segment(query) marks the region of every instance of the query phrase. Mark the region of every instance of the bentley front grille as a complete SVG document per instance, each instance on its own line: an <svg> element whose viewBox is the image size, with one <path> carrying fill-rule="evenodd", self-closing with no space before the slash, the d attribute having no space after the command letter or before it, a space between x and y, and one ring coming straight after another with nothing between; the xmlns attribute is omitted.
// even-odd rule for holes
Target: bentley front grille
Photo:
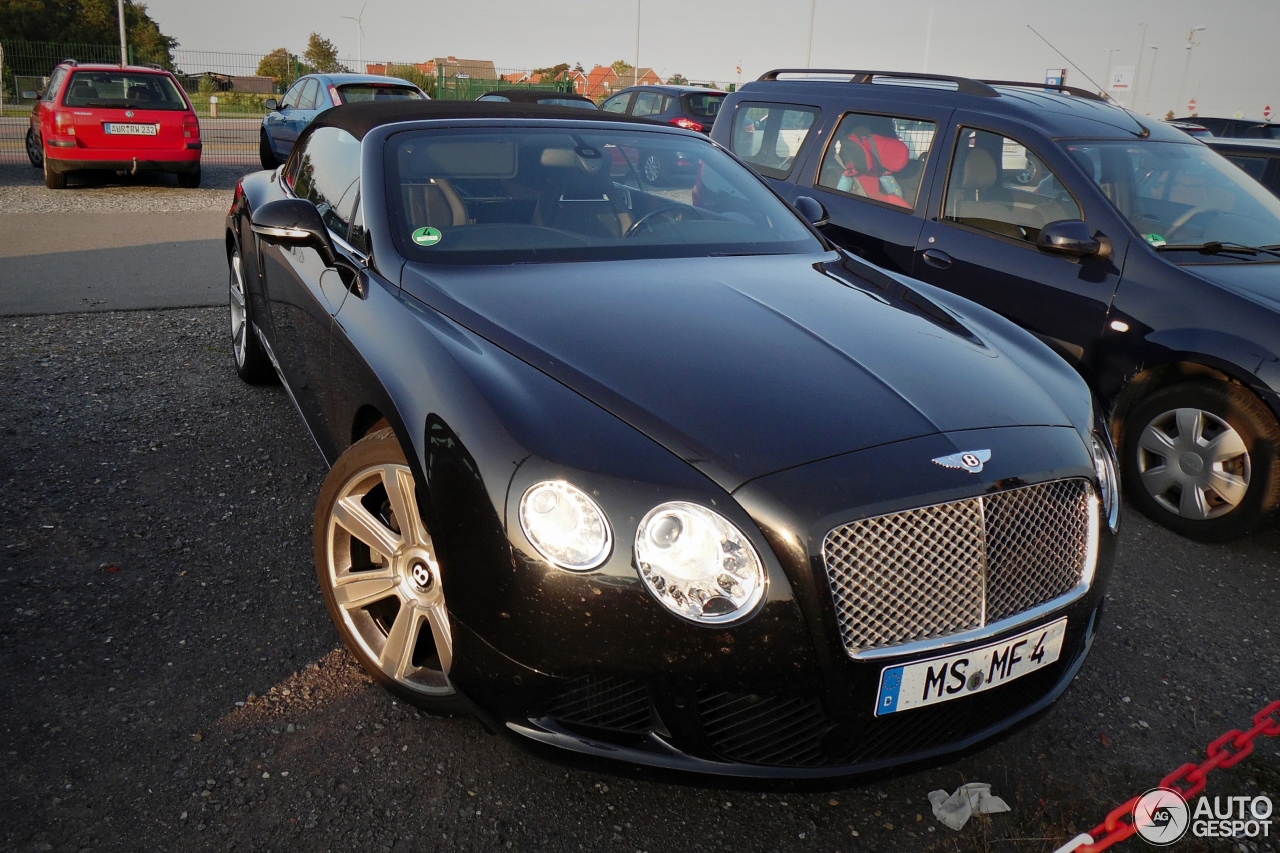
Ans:
<svg viewBox="0 0 1280 853"><path fill-rule="evenodd" d="M863 519L832 529L824 539L824 559L844 644L850 654L943 638L1009 619L1069 593L1092 573L1096 552L1097 515L1093 488L1086 479L1066 479L998 492L984 496Z"/></svg>

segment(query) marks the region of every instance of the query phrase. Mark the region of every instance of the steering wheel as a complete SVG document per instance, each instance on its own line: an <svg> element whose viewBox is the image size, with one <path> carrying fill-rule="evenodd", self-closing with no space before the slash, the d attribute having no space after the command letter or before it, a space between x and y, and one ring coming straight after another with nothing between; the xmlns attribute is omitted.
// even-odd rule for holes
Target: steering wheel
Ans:
<svg viewBox="0 0 1280 853"><path fill-rule="evenodd" d="M640 217L625 233L623 237L631 237L639 233L642 228L651 228L654 221L662 217L673 222L687 219L704 220L709 218L705 213L692 206L680 203L672 203L659 206Z"/></svg>
<svg viewBox="0 0 1280 853"><path fill-rule="evenodd" d="M1206 213L1219 213L1224 212L1220 209L1206 205L1198 205L1192 207L1179 216L1171 223L1166 231L1164 236L1167 242L1183 227L1194 218L1199 215Z"/></svg>

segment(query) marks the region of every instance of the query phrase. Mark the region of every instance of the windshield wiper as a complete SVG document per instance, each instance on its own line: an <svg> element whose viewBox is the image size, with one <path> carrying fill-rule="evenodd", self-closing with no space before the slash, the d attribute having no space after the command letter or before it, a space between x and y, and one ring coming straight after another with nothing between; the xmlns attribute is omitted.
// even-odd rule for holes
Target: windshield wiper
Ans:
<svg viewBox="0 0 1280 853"><path fill-rule="evenodd" d="M1158 247L1157 251L1180 250L1198 251L1202 254L1212 255L1219 254L1236 254L1248 256L1255 256L1259 254L1265 254L1280 258L1280 246L1271 246L1253 247L1238 243L1218 241L1208 241L1201 244L1169 244Z"/></svg>

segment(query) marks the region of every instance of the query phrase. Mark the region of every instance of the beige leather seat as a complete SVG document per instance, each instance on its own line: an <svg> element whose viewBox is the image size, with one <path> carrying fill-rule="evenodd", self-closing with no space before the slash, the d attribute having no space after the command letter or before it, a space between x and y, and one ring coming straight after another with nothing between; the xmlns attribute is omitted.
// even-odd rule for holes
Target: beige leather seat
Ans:
<svg viewBox="0 0 1280 853"><path fill-rule="evenodd" d="M960 186L950 191L950 218L992 232L1025 240L1026 235L1023 229L1013 223L1014 217L1011 205L1003 204L992 198L999 176L993 157L983 148L968 149L960 171Z"/></svg>
<svg viewBox="0 0 1280 853"><path fill-rule="evenodd" d="M424 184L412 184L403 186L402 191L408 220L418 226L451 227L469 224L468 212L462 199L450 182L442 178L431 178Z"/></svg>

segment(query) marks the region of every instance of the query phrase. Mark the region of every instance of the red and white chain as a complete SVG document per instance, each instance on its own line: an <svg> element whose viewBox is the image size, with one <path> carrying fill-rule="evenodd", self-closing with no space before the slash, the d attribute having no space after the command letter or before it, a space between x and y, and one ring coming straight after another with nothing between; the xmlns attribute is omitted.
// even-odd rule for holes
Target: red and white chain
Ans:
<svg viewBox="0 0 1280 853"><path fill-rule="evenodd" d="M1215 769L1232 767L1251 755L1258 737L1280 737L1280 699L1265 707L1253 717L1254 726L1247 731L1231 730L1212 742L1206 749L1207 757L1201 764L1186 763L1160 781L1160 786L1176 791L1186 800L1200 794L1206 786L1208 773ZM1109 813L1103 822L1089 832L1078 836L1054 853L1098 853L1136 834L1138 830L1133 821L1133 809L1141 797L1136 796Z"/></svg>

